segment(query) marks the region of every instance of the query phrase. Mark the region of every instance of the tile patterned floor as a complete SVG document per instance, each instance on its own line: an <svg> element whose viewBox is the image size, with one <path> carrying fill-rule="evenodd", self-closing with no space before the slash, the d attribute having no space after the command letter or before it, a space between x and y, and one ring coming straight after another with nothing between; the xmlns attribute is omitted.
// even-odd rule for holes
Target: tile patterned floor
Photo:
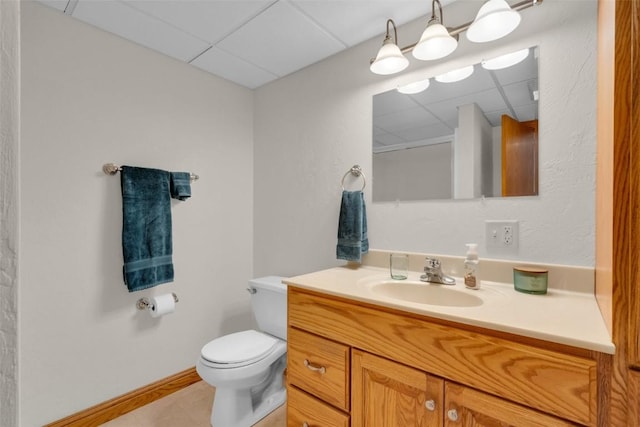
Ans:
<svg viewBox="0 0 640 427"><path fill-rule="evenodd" d="M210 413L215 393L215 389L203 381L201 381L145 406L137 409L116 419L101 425L105 427L211 427L209 423ZM286 427L285 404L257 423L253 427Z"/></svg>

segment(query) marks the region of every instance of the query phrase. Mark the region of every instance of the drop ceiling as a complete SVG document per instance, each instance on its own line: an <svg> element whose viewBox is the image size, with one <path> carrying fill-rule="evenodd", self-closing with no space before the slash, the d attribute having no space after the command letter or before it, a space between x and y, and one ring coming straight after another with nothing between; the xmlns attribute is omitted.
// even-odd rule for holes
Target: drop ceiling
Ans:
<svg viewBox="0 0 640 427"><path fill-rule="evenodd" d="M430 13L431 2L422 0L38 0L65 14L89 24L248 88L253 89L294 72L355 45L384 33L386 20L392 17L398 26Z"/></svg>

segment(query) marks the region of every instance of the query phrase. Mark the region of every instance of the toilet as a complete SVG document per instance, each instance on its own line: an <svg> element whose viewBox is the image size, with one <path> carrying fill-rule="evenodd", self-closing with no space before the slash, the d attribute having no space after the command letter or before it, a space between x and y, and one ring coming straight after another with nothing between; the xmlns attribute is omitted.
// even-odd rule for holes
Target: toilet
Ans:
<svg viewBox="0 0 640 427"><path fill-rule="evenodd" d="M282 283L283 276L268 276L248 281L252 308L259 330L250 330L234 333L217 338L205 345L196 364L196 370L203 380L216 388L210 424L214 427L248 427L256 423L286 401L286 391L283 380L283 373L286 366L287 286Z"/></svg>

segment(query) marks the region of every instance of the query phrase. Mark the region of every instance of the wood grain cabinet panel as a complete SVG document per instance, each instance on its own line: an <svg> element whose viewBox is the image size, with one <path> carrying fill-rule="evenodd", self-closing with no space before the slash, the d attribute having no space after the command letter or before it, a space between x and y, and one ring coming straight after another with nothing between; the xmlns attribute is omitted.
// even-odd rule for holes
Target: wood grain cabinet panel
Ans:
<svg viewBox="0 0 640 427"><path fill-rule="evenodd" d="M382 310L357 303L303 292L289 287L289 324L421 370L507 399L585 425L597 425L597 364L595 360L532 346L432 322L426 319Z"/></svg>
<svg viewBox="0 0 640 427"><path fill-rule="evenodd" d="M350 419L348 415L309 395L293 386L289 385L287 391L287 427L301 427L305 426L312 427L349 427L350 423Z"/></svg>
<svg viewBox="0 0 640 427"><path fill-rule="evenodd" d="M512 426L517 427L557 427L574 426L575 424L530 409L455 383L445 382L445 402L444 406L445 418L445 427L473 426L500 427Z"/></svg>
<svg viewBox="0 0 640 427"><path fill-rule="evenodd" d="M312 334L292 328L288 328L288 381L292 384L342 410L349 411L350 407L349 388L350 347Z"/></svg>
<svg viewBox="0 0 640 427"><path fill-rule="evenodd" d="M415 369L354 349L352 355L352 420L354 426L408 426L439 427L443 425L442 409L444 404L443 394L444 388L444 381Z"/></svg>

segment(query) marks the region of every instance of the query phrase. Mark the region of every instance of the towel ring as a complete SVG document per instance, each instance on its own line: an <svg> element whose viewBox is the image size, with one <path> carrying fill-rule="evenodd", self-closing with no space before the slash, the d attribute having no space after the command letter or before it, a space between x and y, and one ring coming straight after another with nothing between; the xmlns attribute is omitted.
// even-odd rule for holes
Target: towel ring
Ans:
<svg viewBox="0 0 640 427"><path fill-rule="evenodd" d="M355 165L350 168L350 170L345 173L342 179L341 184L343 191L346 191L344 185L345 180L348 175L350 174L356 177L362 177L363 182L362 187L360 191L364 190L366 186L366 178L364 173L359 165Z"/></svg>

